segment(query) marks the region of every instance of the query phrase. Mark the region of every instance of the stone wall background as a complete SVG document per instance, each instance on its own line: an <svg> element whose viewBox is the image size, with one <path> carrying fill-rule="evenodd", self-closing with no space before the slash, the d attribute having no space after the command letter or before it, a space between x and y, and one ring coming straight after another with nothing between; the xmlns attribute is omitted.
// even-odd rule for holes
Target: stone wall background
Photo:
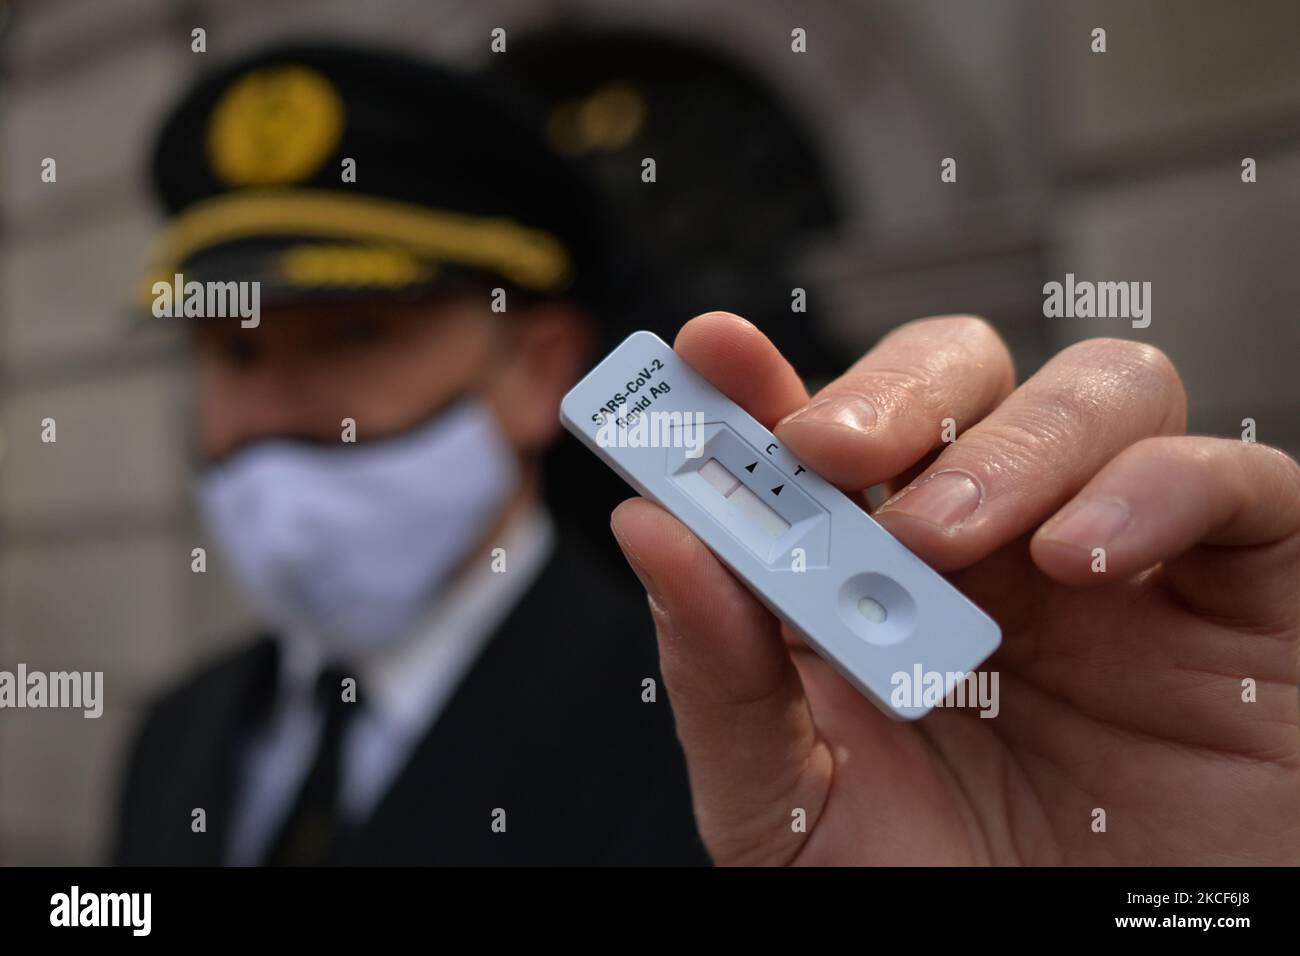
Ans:
<svg viewBox="0 0 1300 956"><path fill-rule="evenodd" d="M379 40L469 65L486 60L491 27L521 30L561 17L650 26L700 37L728 49L766 75L807 116L827 147L853 219L845 241L816 250L806 265L811 294L825 297L847 358L900 320L947 311L978 311L992 319L1013 344L1023 376L1064 343L1095 334L1141 337L1169 351L1189 384L1193 430L1238 436L1242 417L1257 419L1260 440L1300 452L1297 236L1300 232L1300 11L1292 0L1035 3L1031 0L881 0L852 4L828 0L480 0L116 0L0 3L0 321L0 668L104 670L111 703L99 721L59 711L0 711L0 863L85 863L103 858L123 748L146 696L240 634L245 618L219 573L189 573L195 526L186 502L187 394L180 342L166 330L134 330L122 305L156 221L141 174L146 139L168 98L203 64L281 35L331 34ZM1151 280L1155 321L1143 331L1118 321L1043 319L1041 285L1070 271L1080 277ZM959 184L940 184L937 165L944 155L959 158ZM1108 29L1108 53L1091 54L1088 35L1095 25ZM58 160L58 184L41 183L38 166L45 155ZM207 29L208 58L190 52L190 29ZM789 53L793 26L808 30L809 54ZM42 445L39 422L57 418L58 443ZM1239 181L1245 155L1260 164L1257 184Z"/></svg>

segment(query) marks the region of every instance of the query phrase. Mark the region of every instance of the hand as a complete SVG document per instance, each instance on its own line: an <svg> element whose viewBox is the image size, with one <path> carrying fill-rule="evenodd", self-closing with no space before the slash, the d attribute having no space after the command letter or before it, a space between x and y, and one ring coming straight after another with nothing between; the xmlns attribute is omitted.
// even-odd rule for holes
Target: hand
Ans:
<svg viewBox="0 0 1300 956"><path fill-rule="evenodd" d="M736 316L716 312L688 322L674 344L682 358L774 432L800 461L851 494L884 482L903 489L873 514L877 521L1000 622L1004 644L982 669L999 672L999 714L988 720L972 709L938 708L916 723L891 721L777 622L685 527L653 503L633 498L613 512L614 532L650 595L665 681L687 758L700 832L717 864L1213 864L1300 863L1300 467L1284 453L1249 442L1184 436L1186 401L1178 375L1161 351L1130 341L1095 339L1065 349L1017 389L1008 349L987 323L971 318L923 319L895 330L810 402L799 377L758 329ZM943 418L955 419L959 438L939 452ZM1093 571L1095 548L1104 548L1105 572Z"/></svg>

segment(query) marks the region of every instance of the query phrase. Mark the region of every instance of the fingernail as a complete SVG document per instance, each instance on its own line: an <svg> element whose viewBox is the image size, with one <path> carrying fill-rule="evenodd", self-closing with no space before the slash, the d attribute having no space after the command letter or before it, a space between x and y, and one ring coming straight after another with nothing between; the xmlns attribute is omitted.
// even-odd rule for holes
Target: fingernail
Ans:
<svg viewBox="0 0 1300 956"><path fill-rule="evenodd" d="M658 631L668 637L675 637L675 632L671 625L670 618L666 606L659 601L654 594L647 590L647 602L654 622Z"/></svg>
<svg viewBox="0 0 1300 956"><path fill-rule="evenodd" d="M967 472L949 471L936 474L915 487L902 493L881 507L881 511L900 512L945 529L955 528L973 513L981 502L982 492L977 482Z"/></svg>
<svg viewBox="0 0 1300 956"><path fill-rule="evenodd" d="M1117 498L1083 499L1072 504L1044 528L1042 536L1046 539L1086 549L1105 546L1127 526L1132 514L1126 503Z"/></svg>
<svg viewBox="0 0 1300 956"><path fill-rule="evenodd" d="M835 425L865 432L873 428L877 420L877 412L874 406L862 396L841 394L815 400L807 406L782 420L780 424L800 424Z"/></svg>

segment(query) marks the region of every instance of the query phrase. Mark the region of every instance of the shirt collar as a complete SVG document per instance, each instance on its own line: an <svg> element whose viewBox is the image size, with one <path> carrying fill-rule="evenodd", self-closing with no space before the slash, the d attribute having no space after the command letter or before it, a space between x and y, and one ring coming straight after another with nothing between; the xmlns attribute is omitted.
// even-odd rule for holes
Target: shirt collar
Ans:
<svg viewBox="0 0 1300 956"><path fill-rule="evenodd" d="M361 683L372 711L395 731L413 735L422 731L441 711L490 638L533 583L553 551L555 532L551 517L538 505L514 518L499 536L491 555L483 557L457 579L416 628L413 636L358 664ZM501 549L501 563L492 557Z"/></svg>
<svg viewBox="0 0 1300 956"><path fill-rule="evenodd" d="M461 573L421 618L408 638L399 640L354 663L367 710L396 732L413 735L422 731L440 712L484 646L540 573L554 549L555 531L552 519L538 504L512 518L498 537L492 552ZM308 634L276 635L280 648L280 689L289 698L308 695L325 662L320 642ZM503 555L502 571L494 571L492 554L499 548Z"/></svg>

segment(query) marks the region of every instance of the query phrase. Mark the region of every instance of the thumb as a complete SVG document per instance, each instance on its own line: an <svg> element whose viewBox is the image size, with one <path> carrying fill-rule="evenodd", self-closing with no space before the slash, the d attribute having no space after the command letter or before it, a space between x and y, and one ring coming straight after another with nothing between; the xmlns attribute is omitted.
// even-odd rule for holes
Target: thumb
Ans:
<svg viewBox="0 0 1300 956"><path fill-rule="evenodd" d="M716 864L783 864L792 861L812 831L825 802L831 780L831 754L818 737L800 679L784 643L778 622L687 528L657 505L642 499L630 499L614 510L610 525L631 566L646 588L657 629L661 668L686 756L700 833ZM802 809L804 826L794 826Z"/></svg>

